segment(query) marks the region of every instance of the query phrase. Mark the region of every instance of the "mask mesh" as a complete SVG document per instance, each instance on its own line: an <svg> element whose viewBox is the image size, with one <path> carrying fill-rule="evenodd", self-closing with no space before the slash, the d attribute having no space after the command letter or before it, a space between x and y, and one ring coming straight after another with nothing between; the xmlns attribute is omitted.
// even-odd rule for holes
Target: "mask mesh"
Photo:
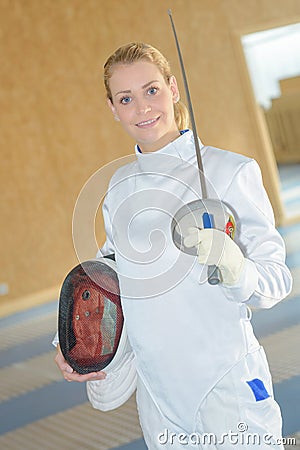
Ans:
<svg viewBox="0 0 300 450"><path fill-rule="evenodd" d="M120 299L119 285L116 272L109 266L103 262L97 261L86 261L74 268L67 276L62 286L59 301L59 314L58 321L59 339L61 350L66 360L76 372L83 374L104 369L112 360L117 350L119 344L123 326L123 316Z"/></svg>

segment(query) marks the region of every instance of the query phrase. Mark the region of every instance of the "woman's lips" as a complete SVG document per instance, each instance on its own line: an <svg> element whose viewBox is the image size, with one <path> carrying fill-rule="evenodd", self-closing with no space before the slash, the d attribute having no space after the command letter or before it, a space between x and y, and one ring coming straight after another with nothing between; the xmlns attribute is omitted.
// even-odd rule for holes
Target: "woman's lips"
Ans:
<svg viewBox="0 0 300 450"><path fill-rule="evenodd" d="M140 122L136 124L137 127L142 128L148 128L152 126L158 121L160 117L156 117L158 118L148 119L150 120Z"/></svg>

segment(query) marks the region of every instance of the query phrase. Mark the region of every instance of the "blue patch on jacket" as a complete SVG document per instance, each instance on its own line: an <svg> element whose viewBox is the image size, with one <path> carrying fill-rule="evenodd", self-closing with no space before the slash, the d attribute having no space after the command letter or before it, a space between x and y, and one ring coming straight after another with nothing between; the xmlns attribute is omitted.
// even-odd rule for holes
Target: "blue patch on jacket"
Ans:
<svg viewBox="0 0 300 450"><path fill-rule="evenodd" d="M270 396L262 380L256 378L250 381L247 381L247 383L250 387L255 397L256 401L260 401L270 397Z"/></svg>

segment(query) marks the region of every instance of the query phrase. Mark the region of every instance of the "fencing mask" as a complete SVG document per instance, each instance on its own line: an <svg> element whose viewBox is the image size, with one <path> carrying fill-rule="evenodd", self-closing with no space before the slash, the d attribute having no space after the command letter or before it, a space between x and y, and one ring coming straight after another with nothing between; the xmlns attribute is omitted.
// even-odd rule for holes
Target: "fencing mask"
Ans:
<svg viewBox="0 0 300 450"><path fill-rule="evenodd" d="M59 301L58 330L60 347L65 359L76 372L83 374L95 371L113 369L124 352L128 344L121 304L118 277L116 271L116 264L109 256L92 260L86 261L73 268L64 281L61 289Z"/></svg>

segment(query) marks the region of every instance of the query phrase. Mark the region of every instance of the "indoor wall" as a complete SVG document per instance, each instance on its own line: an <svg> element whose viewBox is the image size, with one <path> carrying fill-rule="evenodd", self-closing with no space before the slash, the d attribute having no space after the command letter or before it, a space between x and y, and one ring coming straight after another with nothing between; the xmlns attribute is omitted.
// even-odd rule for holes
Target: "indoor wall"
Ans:
<svg viewBox="0 0 300 450"><path fill-rule="evenodd" d="M204 143L239 152L257 159L262 168L264 180L278 220L281 216L277 182L273 175L275 164L271 155L265 156L263 136L252 110L252 95L241 66L240 55L236 39L240 30L256 31L264 23L283 24L292 22L296 16L300 17L300 2L296 0L153 0L149 3L143 0L111 1L92 0L0 0L0 28L1 170L1 221L0 225L1 247L1 263L0 282L8 285L8 293L0 298L0 306L8 311L21 301L29 306L34 302L53 299L64 276L78 262L72 240L72 217L74 206L83 185L96 171L112 161L132 153L134 143L126 136L107 108L102 80L102 67L105 60L115 48L127 42L136 40L150 42L168 56L182 86L176 50L167 11L171 7L183 53L200 137ZM97 221L97 237L99 244L104 240L101 217ZM92 246L85 256L94 257ZM102 182L105 186L108 169Z"/></svg>

